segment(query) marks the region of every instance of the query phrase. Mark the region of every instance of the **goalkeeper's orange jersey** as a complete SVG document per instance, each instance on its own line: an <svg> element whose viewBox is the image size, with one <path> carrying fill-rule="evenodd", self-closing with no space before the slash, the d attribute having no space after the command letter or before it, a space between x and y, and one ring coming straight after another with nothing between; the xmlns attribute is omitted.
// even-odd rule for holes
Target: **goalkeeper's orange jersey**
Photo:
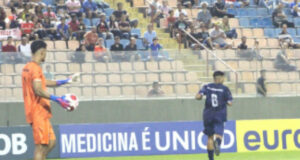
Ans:
<svg viewBox="0 0 300 160"><path fill-rule="evenodd" d="M22 74L22 81L23 93L25 112L26 120L28 123L32 123L34 118L37 116L44 118L51 118L52 114L51 115L50 101L47 99L38 96L34 93L33 84L34 80L39 80L41 81L43 90L46 90L46 80L43 74L41 67L37 63L33 62L28 62L23 69Z"/></svg>

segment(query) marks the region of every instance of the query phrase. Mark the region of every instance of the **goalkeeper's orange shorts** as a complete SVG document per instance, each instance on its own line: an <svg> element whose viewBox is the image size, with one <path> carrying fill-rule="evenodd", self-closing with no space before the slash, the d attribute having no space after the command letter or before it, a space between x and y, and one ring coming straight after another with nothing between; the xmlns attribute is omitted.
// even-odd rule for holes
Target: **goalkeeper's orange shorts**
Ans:
<svg viewBox="0 0 300 160"><path fill-rule="evenodd" d="M56 140L55 134L52 127L50 120L47 118L42 118L35 117L32 124L33 135L34 143L37 144L44 144L48 145L50 140Z"/></svg>

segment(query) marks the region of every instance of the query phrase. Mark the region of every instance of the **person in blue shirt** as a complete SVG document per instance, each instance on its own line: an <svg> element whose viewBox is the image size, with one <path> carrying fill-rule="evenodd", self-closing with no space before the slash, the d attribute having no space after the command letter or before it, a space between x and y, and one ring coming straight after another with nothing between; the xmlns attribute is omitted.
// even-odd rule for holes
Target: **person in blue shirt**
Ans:
<svg viewBox="0 0 300 160"><path fill-rule="evenodd" d="M152 60L153 59L157 61L161 60L165 57L162 55L161 55L160 51L162 48L162 47L158 42L158 38L156 37L154 38L153 39L153 43L149 46L151 53L149 58Z"/></svg>
<svg viewBox="0 0 300 160"><path fill-rule="evenodd" d="M88 12L92 12L92 17L96 17L97 13L96 14L97 10L97 3L93 1L95 0L85 0L82 6L83 7L83 11L87 14Z"/></svg>
<svg viewBox="0 0 300 160"><path fill-rule="evenodd" d="M68 39L69 41L69 37L70 29L69 27L66 23L66 22L65 18L61 18L61 22L57 27L57 38L58 40L62 40L62 39L67 41Z"/></svg>
<svg viewBox="0 0 300 160"><path fill-rule="evenodd" d="M209 160L214 160L214 151L217 156L220 154L220 147L224 131L224 124L227 120L227 105L231 106L233 98L229 88L223 85L224 79L224 72L218 71L214 71L213 76L214 82L203 86L201 90L196 94L195 99L200 101L206 95L205 106L203 113L204 132L208 137L207 145L207 149Z"/></svg>

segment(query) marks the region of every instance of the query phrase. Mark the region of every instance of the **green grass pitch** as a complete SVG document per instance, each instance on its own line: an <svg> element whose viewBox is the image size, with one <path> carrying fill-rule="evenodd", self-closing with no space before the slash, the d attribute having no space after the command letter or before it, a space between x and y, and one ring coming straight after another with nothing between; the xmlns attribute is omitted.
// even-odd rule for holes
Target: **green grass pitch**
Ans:
<svg viewBox="0 0 300 160"><path fill-rule="evenodd" d="M215 156L215 160L300 160L300 150L298 151L294 151L274 152L268 152L238 153L221 153L221 155L217 157L218 156ZM69 160L208 160L207 155L208 154L192 154L188 155L172 155L152 156L143 156L123 157L103 158L84 158L66 159Z"/></svg>

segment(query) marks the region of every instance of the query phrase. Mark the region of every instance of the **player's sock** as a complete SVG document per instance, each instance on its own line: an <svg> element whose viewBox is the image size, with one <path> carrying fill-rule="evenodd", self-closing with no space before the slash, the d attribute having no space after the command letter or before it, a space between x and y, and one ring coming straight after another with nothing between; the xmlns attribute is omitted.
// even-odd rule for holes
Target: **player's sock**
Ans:
<svg viewBox="0 0 300 160"><path fill-rule="evenodd" d="M216 138L216 140L219 146L221 145L222 140L220 138Z"/></svg>
<svg viewBox="0 0 300 160"><path fill-rule="evenodd" d="M208 154L209 160L214 160L214 150L207 150Z"/></svg>

